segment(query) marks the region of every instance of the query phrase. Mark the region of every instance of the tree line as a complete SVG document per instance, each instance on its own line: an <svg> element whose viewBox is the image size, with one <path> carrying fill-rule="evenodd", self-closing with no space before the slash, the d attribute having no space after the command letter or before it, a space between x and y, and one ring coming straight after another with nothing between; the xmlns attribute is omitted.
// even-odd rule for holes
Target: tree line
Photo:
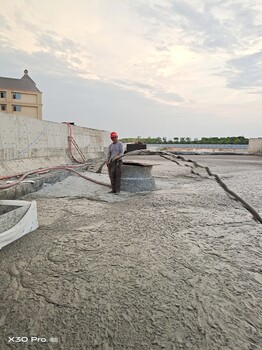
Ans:
<svg viewBox="0 0 262 350"><path fill-rule="evenodd" d="M175 137L172 139L168 139L165 137L151 137L143 138L139 136L135 138L123 138L119 141L121 141L125 143L132 143L155 144L248 144L249 140L250 139L243 137L245 136L222 137L203 137L200 139L196 138L192 139L189 137Z"/></svg>

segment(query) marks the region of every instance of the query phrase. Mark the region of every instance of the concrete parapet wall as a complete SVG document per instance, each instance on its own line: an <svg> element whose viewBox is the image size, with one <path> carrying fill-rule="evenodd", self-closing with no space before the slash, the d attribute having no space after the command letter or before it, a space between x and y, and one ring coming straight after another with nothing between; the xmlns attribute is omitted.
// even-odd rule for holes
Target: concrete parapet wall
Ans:
<svg viewBox="0 0 262 350"><path fill-rule="evenodd" d="M68 164L73 162L70 157L68 135L69 137L69 128L67 124L40 120L28 117L12 115L0 113L1 122L0 137L0 176L16 173L54 165ZM103 158L106 150L110 142L109 132L100 130L76 126L72 125L72 136L83 153L86 159L99 158ZM82 159L73 144L72 148L74 157L80 160Z"/></svg>
<svg viewBox="0 0 262 350"><path fill-rule="evenodd" d="M248 153L253 154L262 155L262 138L253 138L249 139Z"/></svg>

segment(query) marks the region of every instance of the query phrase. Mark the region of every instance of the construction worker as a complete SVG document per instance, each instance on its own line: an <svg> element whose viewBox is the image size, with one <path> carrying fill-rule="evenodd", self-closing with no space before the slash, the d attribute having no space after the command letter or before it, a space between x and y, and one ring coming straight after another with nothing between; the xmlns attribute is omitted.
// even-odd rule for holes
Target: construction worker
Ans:
<svg viewBox="0 0 262 350"><path fill-rule="evenodd" d="M117 195L120 193L121 178L122 172L122 157L124 153L124 147L122 142L118 141L118 134L115 132L111 132L110 137L112 141L112 142L109 146L108 154L107 156L106 163L108 167L109 175L111 183L111 186L112 190L108 193L113 193Z"/></svg>

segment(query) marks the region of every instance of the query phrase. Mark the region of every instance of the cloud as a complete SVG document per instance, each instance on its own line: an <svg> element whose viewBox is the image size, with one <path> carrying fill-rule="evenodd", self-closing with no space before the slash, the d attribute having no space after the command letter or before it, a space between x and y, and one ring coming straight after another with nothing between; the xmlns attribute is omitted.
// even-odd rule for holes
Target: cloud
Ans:
<svg viewBox="0 0 262 350"><path fill-rule="evenodd" d="M153 100L159 103L166 104L174 105L178 105L178 102L185 102L184 98L178 94L176 93L163 90L161 87L148 84L146 84L134 81L120 80L114 80L113 82L117 85L124 89L136 91L137 93L141 93L145 98L148 98Z"/></svg>
<svg viewBox="0 0 262 350"><path fill-rule="evenodd" d="M39 53L29 54L11 49L7 52L0 47L1 67L10 77L21 77L24 67L34 67L29 70L29 74L36 83L37 87L43 92L43 119L57 122L74 121L77 125L106 130L118 130L122 137L133 136L165 136L169 138L186 135L190 137L201 137L203 129L211 127L212 133L218 135L219 131L216 127L218 123L217 116L204 113L200 115L176 106L163 105L136 92L121 88L115 84L81 78L68 68L61 66L61 61L50 53ZM224 124L220 122L222 129Z"/></svg>
<svg viewBox="0 0 262 350"><path fill-rule="evenodd" d="M232 18L228 18L228 21L233 20L234 25L237 25L240 29L241 35L247 37L250 35L259 36L262 32L261 17L261 13L256 6L256 2L246 1L242 1L237 3L233 2L229 3L226 7L228 14L233 14ZM231 24L232 26L232 21Z"/></svg>
<svg viewBox="0 0 262 350"><path fill-rule="evenodd" d="M167 51L169 52L170 50L168 46L168 45L165 44L161 45L161 44L155 47L156 49L157 50L162 52Z"/></svg>
<svg viewBox="0 0 262 350"><path fill-rule="evenodd" d="M35 36L36 42L36 46L37 46L43 50L47 51L64 52L68 52L76 54L80 53L83 50L82 45L79 43L69 39L58 36L59 35L54 32L40 32Z"/></svg>
<svg viewBox="0 0 262 350"><path fill-rule="evenodd" d="M248 92L248 94L256 94L254 95L258 94L262 94L262 90L260 91L256 91Z"/></svg>
<svg viewBox="0 0 262 350"><path fill-rule="evenodd" d="M153 94L153 95L155 98L161 101L161 100L174 102L182 102L185 100L182 97L175 93L162 91L158 91Z"/></svg>
<svg viewBox="0 0 262 350"><path fill-rule="evenodd" d="M216 51L220 49L234 50L242 45L247 38L256 41L258 33L262 31L261 16L254 3L248 0L234 1L210 0L193 2L177 0L167 0L160 3L155 2L145 5L143 2L138 5L134 5L138 15L152 25L152 37L158 31L162 32L164 27L166 30L177 29L177 35L175 38L176 42L180 44L190 45L191 49L199 50ZM165 48L165 44L161 44L160 49Z"/></svg>
<svg viewBox="0 0 262 350"><path fill-rule="evenodd" d="M165 3L165 6L161 6L157 4L153 4L146 8L145 5L141 5L138 9L139 15L152 21L155 25L156 23L164 25L168 27L176 28L180 30L180 37L179 41L186 35L192 35L191 43L193 41L196 47L204 46L210 49L221 46L226 46L230 40L230 45L234 39L231 35L229 39L229 34L221 24L219 20L213 16L208 7L205 8L204 11L184 1L173 0Z"/></svg>
<svg viewBox="0 0 262 350"><path fill-rule="evenodd" d="M229 60L227 63L227 69L225 74L228 78L227 87L237 89L242 89L262 87L262 51L260 51L255 53L247 55L234 59Z"/></svg>
<svg viewBox="0 0 262 350"><path fill-rule="evenodd" d="M77 6L69 1L59 2L48 0L44 2L24 0L12 0L12 4L5 0L1 16L0 53L1 75L14 78L21 77L25 68L29 69L29 74L43 93L44 119L56 121L73 120L79 125L110 130L117 129L124 136L179 136L200 137L206 135L240 134L253 136L258 135L261 122L261 53L259 43L261 31L262 13L259 0L204 0L171 0L149 0L112 2L101 0L79 0Z"/></svg>
<svg viewBox="0 0 262 350"><path fill-rule="evenodd" d="M11 31L9 30L11 30L11 26L9 24L8 20L2 15L0 15L0 27L3 31L3 29Z"/></svg>

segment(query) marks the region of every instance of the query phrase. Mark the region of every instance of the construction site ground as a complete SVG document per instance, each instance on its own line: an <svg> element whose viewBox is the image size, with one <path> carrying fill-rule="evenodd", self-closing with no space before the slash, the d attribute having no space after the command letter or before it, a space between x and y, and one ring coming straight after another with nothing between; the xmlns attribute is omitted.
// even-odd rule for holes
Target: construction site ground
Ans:
<svg viewBox="0 0 262 350"><path fill-rule="evenodd" d="M229 197L220 186L201 169L197 169L200 175L192 174L188 163L179 160L180 166L158 156L137 156L130 159L156 164L153 168L157 189L152 192L132 194L123 192L118 196L108 193L109 188L89 182L77 176L71 176L52 185L48 184L39 191L22 198L37 201L39 228L0 250L0 330L1 334L0 349L129 350L259 350L262 346L262 225L254 221L251 214L238 202ZM262 170L262 156L187 156L208 167L224 181L226 185L253 207L262 216L261 176ZM108 176L104 167L102 175L87 173L96 179L109 183ZM23 342L12 337L25 337Z"/></svg>

